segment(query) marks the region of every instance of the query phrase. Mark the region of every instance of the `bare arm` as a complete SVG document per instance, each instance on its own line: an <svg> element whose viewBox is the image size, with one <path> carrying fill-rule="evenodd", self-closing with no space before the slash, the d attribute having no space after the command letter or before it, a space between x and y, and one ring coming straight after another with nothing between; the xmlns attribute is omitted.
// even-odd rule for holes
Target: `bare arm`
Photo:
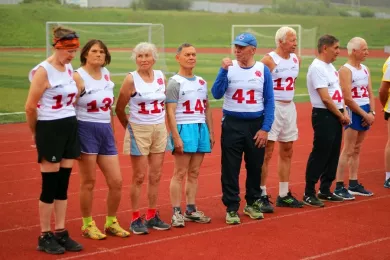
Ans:
<svg viewBox="0 0 390 260"><path fill-rule="evenodd" d="M344 116L336 106L333 101L328 92L328 88L318 88L316 89L322 101L327 109L329 110L341 120L342 120Z"/></svg>
<svg viewBox="0 0 390 260"><path fill-rule="evenodd" d="M126 105L129 103L131 97L135 92L134 82L133 78L131 74L128 74L125 78L122 84L121 88L119 92L119 96L116 104L115 111L116 114L120 122L124 129L126 129L128 123L128 119L125 112Z"/></svg>
<svg viewBox="0 0 390 260"><path fill-rule="evenodd" d="M182 154L183 152L183 143L177 128L177 124L175 115L176 113L177 103L167 103L166 105L167 111L166 109L168 124L171 132L174 145L175 152Z"/></svg>
<svg viewBox="0 0 390 260"><path fill-rule="evenodd" d="M27 122L31 132L35 137L35 132L37 120L37 105L43 94L45 90L49 87L49 83L47 77L47 72L43 67L39 67L35 72L31 82L27 99L25 105L25 109Z"/></svg>
<svg viewBox="0 0 390 260"><path fill-rule="evenodd" d="M75 102L77 105L78 100L82 94L83 91L85 91L85 86L84 81L79 74L79 73L75 71L73 74L73 78L76 83L76 85L78 89L78 94L76 98L76 102Z"/></svg>
<svg viewBox="0 0 390 260"><path fill-rule="evenodd" d="M261 62L269 68L270 72L272 72L276 66L276 65L273 60L272 57L267 54L259 61Z"/></svg>
<svg viewBox="0 0 390 260"><path fill-rule="evenodd" d="M170 79L170 80L167 85L166 102L166 106L167 110L166 111L168 124L172 135L172 137L174 144L174 151L180 154L183 153L183 143L177 128L176 114L177 104L179 98L180 84L173 79Z"/></svg>
<svg viewBox="0 0 390 260"><path fill-rule="evenodd" d="M381 103L383 107L385 107L389 96L390 82L390 81L382 81L381 84L379 91L379 98Z"/></svg>
<svg viewBox="0 0 390 260"><path fill-rule="evenodd" d="M353 100L352 95L351 88L352 90L352 73L349 69L344 66L342 66L339 71L339 73L340 85L342 90L345 103L345 105L349 107L353 112L360 115L364 118L366 118L367 114L363 109L361 109L359 105Z"/></svg>
<svg viewBox="0 0 390 260"><path fill-rule="evenodd" d="M370 109L371 111L375 111L375 95L373 93L372 85L371 74L369 70L368 69L369 76L368 83L369 83L368 87L368 91L370 102Z"/></svg>

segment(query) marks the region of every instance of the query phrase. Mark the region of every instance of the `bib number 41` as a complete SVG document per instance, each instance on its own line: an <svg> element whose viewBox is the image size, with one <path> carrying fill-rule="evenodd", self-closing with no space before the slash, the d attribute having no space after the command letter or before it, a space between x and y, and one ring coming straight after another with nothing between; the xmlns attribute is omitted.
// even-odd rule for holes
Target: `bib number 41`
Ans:
<svg viewBox="0 0 390 260"><path fill-rule="evenodd" d="M232 99L235 100L236 100L236 102L240 104L244 102L247 104L256 104L257 102L257 100L255 100L255 90L250 90L246 92L244 97L244 93L243 89L237 89L235 93L233 94Z"/></svg>
<svg viewBox="0 0 390 260"><path fill-rule="evenodd" d="M343 99L343 98L339 90L336 90L332 97L332 100L337 101L339 104Z"/></svg>

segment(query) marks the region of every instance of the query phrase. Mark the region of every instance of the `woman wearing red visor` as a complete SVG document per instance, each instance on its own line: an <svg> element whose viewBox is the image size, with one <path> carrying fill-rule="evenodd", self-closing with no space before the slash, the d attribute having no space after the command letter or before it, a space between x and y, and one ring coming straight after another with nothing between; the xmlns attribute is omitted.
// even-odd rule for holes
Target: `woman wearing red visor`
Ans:
<svg viewBox="0 0 390 260"><path fill-rule="evenodd" d="M25 107L27 121L33 135L33 139L36 145L42 178L42 189L39 201L39 211L41 234L38 239L38 250L51 254L61 254L67 251L80 251L84 247L69 237L68 232L65 228L65 220L67 205L67 196L68 186L74 159L80 157L80 146L78 137L74 103L78 94L78 89L73 78L73 69L70 63L74 57L79 46L78 35L73 31L59 26L53 30L54 37L53 42L54 52L50 57L33 68L28 75L31 83ZM51 230L50 222L53 211L55 216L55 229L54 234Z"/></svg>

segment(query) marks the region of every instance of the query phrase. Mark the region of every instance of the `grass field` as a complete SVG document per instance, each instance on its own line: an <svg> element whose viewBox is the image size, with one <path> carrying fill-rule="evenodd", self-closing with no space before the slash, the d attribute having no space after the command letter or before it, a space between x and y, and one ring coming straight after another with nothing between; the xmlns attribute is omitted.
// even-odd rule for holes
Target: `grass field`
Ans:
<svg viewBox="0 0 390 260"><path fill-rule="evenodd" d="M390 32L390 24L387 20L364 19L349 17L317 17L274 14L216 14L201 12L156 11L134 11L127 9L84 9L64 7L53 5L22 4L24 5L0 5L0 47L45 47L45 21L135 22L139 23L143 22L160 23L164 25L164 41L165 47L175 47L184 42L189 42L198 47L230 47L231 31L231 24L301 24L303 28L310 28L317 27L317 36L327 33L335 34L340 40L341 46L345 47L347 41L354 36L361 36L367 39L370 48L378 48L382 49L384 45L389 45L389 41L382 32ZM0 113L22 112L29 85L27 75L30 69L45 58L45 52L21 51L23 52L8 51L0 53ZM226 54L199 54L196 73L207 79L210 89L217 73L221 58ZM112 73L123 73L135 69L133 62L129 59L130 53L122 52L113 52L112 64L109 68ZM366 63L371 68L375 93L381 76L382 59L370 59ZM297 85L297 94L306 94L305 80L306 70L312 59L304 59ZM109 47L131 47L136 44L126 40L126 36L119 39L119 32L109 30L104 33L120 42L114 46L109 43ZM175 72L177 67L173 54L167 53L166 60L168 71ZM24 115L10 116L0 115L0 122L11 122L24 120ZM118 91L124 75L113 77ZM346 58L339 58L336 64L338 66L345 62ZM80 31L81 37L92 37L87 35L85 31ZM259 40L259 44L264 48L265 38ZM297 97L297 101L305 101L308 97ZM73 64L75 68L79 67L77 59ZM214 102L213 106L220 106L221 102ZM311 45L315 45L315 36Z"/></svg>
<svg viewBox="0 0 390 260"><path fill-rule="evenodd" d="M45 57L43 52L2 52L2 58L3 62L0 63L0 98L0 113L4 113L24 111L24 104L27 95L29 83L27 77L29 70L36 64L43 60ZM198 54L197 68L195 72L206 79L210 90L218 71L221 59L227 55L221 54ZM112 64L108 67L112 74L120 72L135 70L134 62L129 59L130 53L118 52L112 52ZM313 58L305 58L302 62L301 72L297 80L296 94L301 95L296 97L296 101L308 101L307 93L305 76L308 68ZM381 70L383 63L383 59L368 59L365 63L371 70L374 92L376 94L380 83L381 75ZM169 71L174 72L178 69L173 53L167 53L167 58L166 63ZM24 115L0 115L0 122L24 121ZM116 97L125 74L114 76L112 78L116 85L115 91ZM340 57L335 64L337 68L346 61L346 58ZM220 106L222 102L218 101L211 104L214 106ZM77 58L73 63L74 68L78 67ZM260 59L259 55L255 58Z"/></svg>
<svg viewBox="0 0 390 260"><path fill-rule="evenodd" d="M102 22L124 22L143 23L147 22L164 24L165 30L165 47L176 47L184 41L190 42L199 47L228 47L231 37L231 24L301 24L303 28L309 29L317 27L317 36L326 33L330 33L340 38L341 45L345 47L348 40L353 37L359 35L365 37L371 48L382 48L390 43L387 37L383 37L384 32L390 32L390 24L388 20L368 18L364 19L353 17L323 17L257 13L253 14L220 14L201 12L157 11L133 11L129 9L110 8L106 9L79 9L57 6L48 6L32 4L22 5L0 5L0 46L18 46L45 47L45 29L44 25L46 21L79 21Z"/></svg>

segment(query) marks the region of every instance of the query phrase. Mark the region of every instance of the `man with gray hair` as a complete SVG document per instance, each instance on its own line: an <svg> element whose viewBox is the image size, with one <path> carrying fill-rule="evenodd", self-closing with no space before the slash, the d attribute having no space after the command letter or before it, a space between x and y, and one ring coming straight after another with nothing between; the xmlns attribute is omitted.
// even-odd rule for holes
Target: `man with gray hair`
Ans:
<svg viewBox="0 0 390 260"><path fill-rule="evenodd" d="M172 152L174 156L174 169L170 184L170 195L173 211L171 222L173 227L185 227L185 221L200 223L208 223L212 220L196 207L196 196L198 188L198 179L202 162L206 153L211 153L214 143L214 136L212 116L208 100L208 93L207 82L201 77L193 73L196 65L196 50L194 46L186 43L179 46L176 55L176 60L179 65L178 73L170 78L167 87L166 99L167 119L171 133L169 140L171 144ZM180 206L181 205L182 191L183 183L185 183L186 204L186 209L183 213Z"/></svg>
<svg viewBox="0 0 390 260"><path fill-rule="evenodd" d="M234 52L236 59L232 60L228 57L223 59L219 72L211 90L214 98L220 99L224 96L221 142L221 166L222 201L226 208L226 224L237 224L242 223L238 214L241 200L240 196L239 179L241 163L244 157L246 172L246 189L244 214L253 219L263 219L263 214L260 209L261 188L260 190L261 171L268 134L274 120L274 97L272 89L272 80L270 71L263 63L255 61L254 56L256 52L257 44L256 38L251 33L243 33L236 36L234 42Z"/></svg>
<svg viewBox="0 0 390 260"><path fill-rule="evenodd" d="M262 188L261 205L261 209L263 213L272 213L274 209L270 203L266 190L266 181L268 174L268 166L271 159L274 148L275 142L279 141L279 159L278 163L279 187L279 195L276 201L276 206L283 207L299 208L303 207L303 203L295 198L289 190L289 180L291 164L291 160L293 152L293 142L297 140L298 136L297 119L297 113L295 105L293 101L295 89L295 82L299 72L300 64L300 58L294 53L297 46L297 40L296 31L290 27L281 27L276 33L275 37L276 49L263 57L261 61L270 69L273 82L273 89L275 101L275 118L269 135L265 153L264 163L262 167L261 190Z"/></svg>
<svg viewBox="0 0 390 260"><path fill-rule="evenodd" d="M307 86L311 102L313 107L312 112L312 125L314 132L313 148L308 159L306 170L306 180L305 193L303 197L303 202L307 205L315 207L324 207L322 200L334 202L343 202L343 198L333 194L330 190L332 183L335 179L342 139L342 126L348 125L350 121L348 114L345 110L342 93L339 81L339 75L332 63L335 61L340 51L338 39L331 35L322 35L318 41L318 56L313 61L309 67L307 75ZM315 185L321 179L320 190L316 197Z"/></svg>
<svg viewBox="0 0 390 260"><path fill-rule="evenodd" d="M368 47L366 41L362 38L358 37L354 37L347 43L348 55L348 61L339 70L340 85L344 96L344 101L351 118L351 123L345 127L344 136L344 146L340 156L336 176L336 188L334 193L346 200L352 200L356 198L352 195L369 196L373 196L372 192L365 189L362 184L358 182L358 171L360 151L361 146L368 130L373 123L375 118L375 98L372 91L372 87L370 73L369 69L360 62L365 60L368 54ZM349 185L347 190L344 186L344 172L347 165L349 166Z"/></svg>

